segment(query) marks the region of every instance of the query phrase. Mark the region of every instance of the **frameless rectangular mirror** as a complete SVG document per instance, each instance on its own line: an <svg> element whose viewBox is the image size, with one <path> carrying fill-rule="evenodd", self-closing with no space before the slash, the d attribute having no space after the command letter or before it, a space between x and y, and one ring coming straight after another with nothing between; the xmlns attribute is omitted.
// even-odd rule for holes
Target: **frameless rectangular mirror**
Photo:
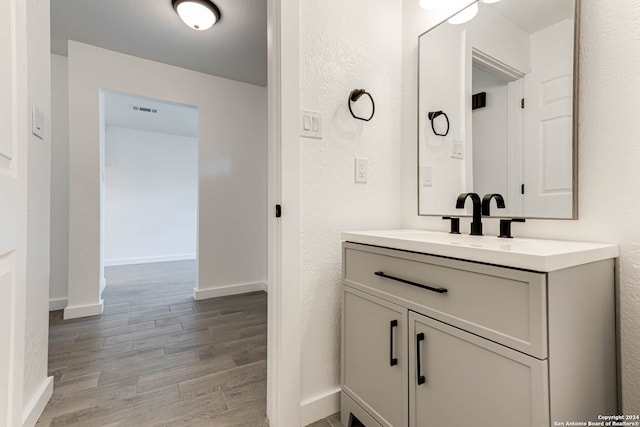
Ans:
<svg viewBox="0 0 640 427"><path fill-rule="evenodd" d="M458 215L465 212L454 209L457 195L466 192L503 194L507 208L491 212L498 216L569 219L577 217L577 135L576 86L577 56L575 38L577 31L579 0L503 0L495 3L477 2L463 12L468 13L477 7L477 14L467 22L455 24L456 19L450 19L419 36L418 175L419 215Z"/></svg>

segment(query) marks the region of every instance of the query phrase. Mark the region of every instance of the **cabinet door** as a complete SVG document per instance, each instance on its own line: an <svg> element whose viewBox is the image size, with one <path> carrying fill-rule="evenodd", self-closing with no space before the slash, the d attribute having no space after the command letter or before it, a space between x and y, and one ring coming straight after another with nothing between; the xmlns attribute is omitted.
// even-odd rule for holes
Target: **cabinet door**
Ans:
<svg viewBox="0 0 640 427"><path fill-rule="evenodd" d="M407 342L407 309L348 287L344 287L342 351L342 374L343 390L382 425L399 427L407 425L408 377Z"/></svg>
<svg viewBox="0 0 640 427"><path fill-rule="evenodd" d="M410 422L410 427L457 427L463 425L472 425L476 427L494 427L498 425L508 425L512 427L549 427L548 371L547 362L534 358L427 317L411 312L409 316Z"/></svg>

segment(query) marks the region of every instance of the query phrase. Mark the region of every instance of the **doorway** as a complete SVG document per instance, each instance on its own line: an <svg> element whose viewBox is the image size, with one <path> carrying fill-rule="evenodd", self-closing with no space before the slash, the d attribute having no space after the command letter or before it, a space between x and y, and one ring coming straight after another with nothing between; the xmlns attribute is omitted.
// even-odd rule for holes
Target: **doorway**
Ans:
<svg viewBox="0 0 640 427"><path fill-rule="evenodd" d="M197 221L198 199L198 108L190 106L103 89L101 99L101 112L100 141L104 159L101 180L101 208L102 284L143 283L164 276L166 268L183 271L181 282L189 281L196 289L198 228Z"/></svg>

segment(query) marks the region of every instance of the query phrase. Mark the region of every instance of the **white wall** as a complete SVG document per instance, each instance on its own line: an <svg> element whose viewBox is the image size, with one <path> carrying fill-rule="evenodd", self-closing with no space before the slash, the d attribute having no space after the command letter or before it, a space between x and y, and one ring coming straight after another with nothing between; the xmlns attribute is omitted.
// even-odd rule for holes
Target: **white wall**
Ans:
<svg viewBox="0 0 640 427"><path fill-rule="evenodd" d="M567 19L537 32L530 36L531 52L531 64L533 70L538 66L542 66L563 60L571 60L574 43L574 19Z"/></svg>
<svg viewBox="0 0 640 427"><path fill-rule="evenodd" d="M53 378L48 378L48 348L49 258L51 154L51 81L49 45L49 29L50 15L49 4L31 0L27 4L27 47L28 107L36 106L45 115L45 134L42 140L29 133L28 150L27 212L26 310L22 423L26 425L33 425L50 396Z"/></svg>
<svg viewBox="0 0 640 427"><path fill-rule="evenodd" d="M70 206L69 269L69 305L65 310L65 317L90 315L101 312L100 281L100 208L99 89L108 89L199 107L199 248L199 284L195 297L202 298L228 293L263 288L266 277L266 88L237 82L146 60L71 41L69 45L68 71L69 93Z"/></svg>
<svg viewBox="0 0 640 427"><path fill-rule="evenodd" d="M501 193L505 199L507 211L497 212L504 217L510 206L508 198L508 135L507 131L508 127L508 90L506 81L480 69L473 68L473 94L486 92L487 106L472 111L473 147L473 191L481 195L493 193Z"/></svg>
<svg viewBox="0 0 640 427"><path fill-rule="evenodd" d="M300 138L300 259L302 398L302 425L338 410L337 399L340 382L340 354L341 260L340 231L354 229L397 228L400 224L401 184L399 172L401 168L400 110L401 10L396 0L381 0L374 2L366 0L300 1L300 108L323 112L324 120L324 140ZM365 88L375 98L376 112L372 121L366 123L351 118L347 106L348 95L354 88ZM354 157L368 159L368 184L358 184L354 182Z"/></svg>
<svg viewBox="0 0 640 427"><path fill-rule="evenodd" d="M195 259L196 255L198 160L198 138L125 128L106 126L105 209L105 251L104 258L106 266L188 259Z"/></svg>
<svg viewBox="0 0 640 427"><path fill-rule="evenodd" d="M640 100L636 95L640 89L640 57L637 53L640 28L635 24L640 17L640 4L635 0L620 0L613 9L607 2L584 0L581 9L579 96L579 221L532 220L514 229L515 235L528 237L613 242L620 244L619 275L622 364L622 388L624 413L640 414L640 285L640 222L637 183L640 177L637 166L640 162L640 129L637 125L637 112L640 107ZM415 55L417 48L417 35L434 22L434 17L420 11L416 1L404 1L403 92L403 140L404 164L409 165L415 164L417 146L415 132L417 69ZM407 227L446 231L448 226L438 218L420 217L415 214L417 207L416 190L417 174L415 168L407 167L404 174L404 223ZM485 220L485 234L498 234L498 220ZM464 220L460 227L466 232L469 228L469 220Z"/></svg>
<svg viewBox="0 0 640 427"><path fill-rule="evenodd" d="M51 235L50 251L51 255L50 282L50 309L55 310L63 309L67 304L69 236L69 191L69 160L68 137L68 95L67 72L67 57L51 54L51 101L52 105L51 120Z"/></svg>

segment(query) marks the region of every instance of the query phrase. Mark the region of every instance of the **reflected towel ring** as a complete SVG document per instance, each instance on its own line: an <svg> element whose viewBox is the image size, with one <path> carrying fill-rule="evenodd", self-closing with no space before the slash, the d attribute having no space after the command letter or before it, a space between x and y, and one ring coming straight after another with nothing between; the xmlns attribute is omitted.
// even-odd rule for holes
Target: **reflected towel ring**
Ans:
<svg viewBox="0 0 640 427"><path fill-rule="evenodd" d="M429 119L431 123L431 127L435 135L440 136L445 136L449 133L449 129L450 125L449 120L447 114L442 111L436 111L434 112L428 112L428 119ZM434 123L435 119L440 116L444 116L447 125L446 127L446 131L443 133L438 133L435 128Z"/></svg>
<svg viewBox="0 0 640 427"><path fill-rule="evenodd" d="M349 111L353 117L359 120L366 121L370 121L373 117L375 113L375 104L373 99L371 95L363 89L354 89L349 96L348 103ZM371 101L372 107L371 115L367 118L360 117L355 115L352 109L351 103L359 100L362 95L368 96Z"/></svg>

